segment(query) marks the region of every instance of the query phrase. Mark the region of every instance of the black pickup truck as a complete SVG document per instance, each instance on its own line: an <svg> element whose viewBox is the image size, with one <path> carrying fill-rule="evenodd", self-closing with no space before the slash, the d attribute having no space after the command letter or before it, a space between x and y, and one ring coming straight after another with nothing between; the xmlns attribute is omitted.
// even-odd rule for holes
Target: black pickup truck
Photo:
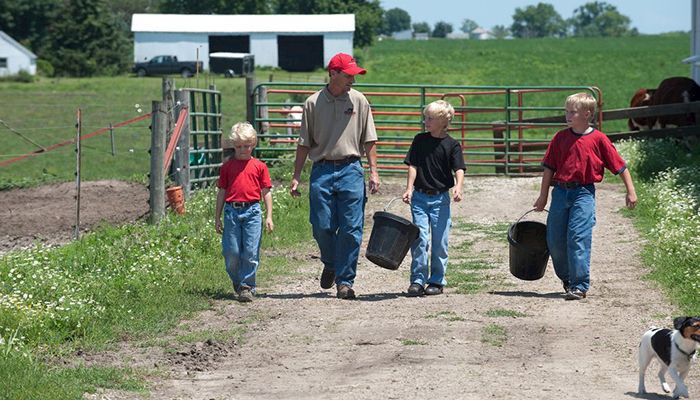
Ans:
<svg viewBox="0 0 700 400"><path fill-rule="evenodd" d="M201 71L203 65L201 61L178 61L177 56L165 55L159 55L146 62L138 62L134 64L132 70L137 76L142 77L149 75L158 75L179 74L185 78L193 76L196 72Z"/></svg>

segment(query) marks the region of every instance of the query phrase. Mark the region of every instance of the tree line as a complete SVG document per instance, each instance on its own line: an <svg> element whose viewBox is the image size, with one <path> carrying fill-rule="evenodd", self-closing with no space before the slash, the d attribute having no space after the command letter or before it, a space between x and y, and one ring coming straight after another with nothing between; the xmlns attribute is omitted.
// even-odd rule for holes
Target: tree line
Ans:
<svg viewBox="0 0 700 400"><path fill-rule="evenodd" d="M102 0L14 0L0 2L0 29L37 54L39 72L48 76L74 76L117 75L127 72L133 61L133 35L130 29L132 13L202 14L325 14L354 13L356 22L353 44L357 47L366 47L373 43L377 35L413 28L414 32L430 33L435 37L444 37L453 30L451 24L439 21L433 29L425 22L411 24L411 19L407 12L398 7L384 12L378 0ZM595 1L579 7L570 19L565 20L557 13L552 5L544 3L516 9L511 27L497 26L491 32L497 37L531 38L553 36L617 36L637 34L636 28L630 28L630 19L619 13L615 7L604 2ZM466 18L461 29L469 33L479 25Z"/></svg>
<svg viewBox="0 0 700 400"><path fill-rule="evenodd" d="M574 10L572 17L564 19L550 3L540 3L522 8L516 8L512 17L513 22L510 26L498 25L491 28L491 35L496 38L505 38L510 36L517 38L564 37L570 36L585 37L612 37L638 35L638 30L630 26L631 22L630 18L620 13L616 7L605 2L596 1L585 4ZM385 12L381 33L386 35L410 29L415 33L426 33L433 37L444 37L453 32L453 25L443 21L437 22L433 28L426 22L417 22L412 24L410 15L404 10L399 8L393 8ZM467 18L463 20L460 30L466 34L474 32L479 26L477 22Z"/></svg>

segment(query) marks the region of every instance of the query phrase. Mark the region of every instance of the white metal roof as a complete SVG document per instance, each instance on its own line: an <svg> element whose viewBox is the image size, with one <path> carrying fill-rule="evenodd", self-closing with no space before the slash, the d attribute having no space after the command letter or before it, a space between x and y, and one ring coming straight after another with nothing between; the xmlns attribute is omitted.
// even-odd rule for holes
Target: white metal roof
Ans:
<svg viewBox="0 0 700 400"><path fill-rule="evenodd" d="M32 52L28 49L16 41L11 37L4 32L0 30L0 40L4 40L5 41L9 44L17 49L31 59L37 59L37 56Z"/></svg>
<svg viewBox="0 0 700 400"><path fill-rule="evenodd" d="M261 15L214 15L192 14L133 14L131 28L132 32L181 32L204 33L244 33L277 32L299 33L314 32L355 32L355 14L319 14L307 15L285 14Z"/></svg>

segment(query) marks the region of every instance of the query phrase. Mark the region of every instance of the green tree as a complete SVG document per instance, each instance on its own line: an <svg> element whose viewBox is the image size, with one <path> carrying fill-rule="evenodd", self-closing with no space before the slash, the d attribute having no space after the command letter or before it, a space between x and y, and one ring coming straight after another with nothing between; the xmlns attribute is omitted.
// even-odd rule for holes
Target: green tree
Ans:
<svg viewBox="0 0 700 400"><path fill-rule="evenodd" d="M452 25L449 23L442 21L436 23L434 28L433 31L432 36L438 38L444 38L450 33L453 31Z"/></svg>
<svg viewBox="0 0 700 400"><path fill-rule="evenodd" d="M460 30L465 33L468 34L472 32L474 30L480 26L474 21L470 19L464 19L461 26Z"/></svg>
<svg viewBox="0 0 700 400"><path fill-rule="evenodd" d="M494 38L499 39L503 39L510 35L510 29L503 25L496 25L492 27L491 31Z"/></svg>
<svg viewBox="0 0 700 400"><path fill-rule="evenodd" d="M382 22L383 10L378 0L272 0L272 12L280 14L355 14L355 22L354 47L363 47L371 45L382 27Z"/></svg>
<svg viewBox="0 0 700 400"><path fill-rule="evenodd" d="M389 35L393 34L392 33L410 29L411 27L411 18L409 14L404 10L399 8L392 8L384 13L383 20L383 33Z"/></svg>
<svg viewBox="0 0 700 400"><path fill-rule="evenodd" d="M430 25L426 22L417 22L419 23L414 23L412 26L414 34L415 33L430 33L431 29L430 30Z"/></svg>
<svg viewBox="0 0 700 400"><path fill-rule="evenodd" d="M596 1L587 3L575 10L573 16L569 21L573 31L573 36L599 37L614 36L614 37L631 35L637 32L630 29L630 18L619 13L616 7L605 2L600 2Z"/></svg>
<svg viewBox="0 0 700 400"><path fill-rule="evenodd" d="M272 2L268 0L238 0L234 1L220 0L161 0L158 8L161 13L182 14L269 14L272 8Z"/></svg>
<svg viewBox="0 0 700 400"><path fill-rule="evenodd" d="M543 3L539 3L535 6L528 6L524 9L516 8L513 18L513 23L511 26L511 31L514 37L521 38L554 37L562 37L566 35L567 25L551 4Z"/></svg>
<svg viewBox="0 0 700 400"><path fill-rule="evenodd" d="M60 13L61 17L55 21L50 30L50 38L52 51L47 58L53 64L57 75L82 76L91 76L99 74L114 75L126 70L130 62L131 43L124 31L120 29L123 25L117 16L109 12L106 6L105 0L66 0Z"/></svg>
<svg viewBox="0 0 700 400"><path fill-rule="evenodd" d="M50 48L50 44L48 39L50 36L49 30L54 21L60 13L62 0L6 0L0 2L0 29L31 50L41 58L45 58L45 54Z"/></svg>

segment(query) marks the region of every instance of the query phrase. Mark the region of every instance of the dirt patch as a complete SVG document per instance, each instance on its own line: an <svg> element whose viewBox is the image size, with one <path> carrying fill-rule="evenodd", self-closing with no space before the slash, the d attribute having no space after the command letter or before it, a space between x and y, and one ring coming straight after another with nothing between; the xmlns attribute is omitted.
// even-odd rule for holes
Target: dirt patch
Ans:
<svg viewBox="0 0 700 400"><path fill-rule="evenodd" d="M407 298L410 254L396 272L379 268L366 260L363 247L356 281L357 301L336 300L334 291L319 288L320 263L314 253L297 257L298 274L282 278L271 287L260 287L257 300L245 305L229 299L212 299L213 308L182 324L171 336L162 338L167 345L147 346L142 343L120 342L118 351L82 357L101 364L138 366L150 371L152 390L148 396L107 390L85 398L98 399L331 399L422 399L428 397L452 399L559 399L563 398L634 399L638 372L636 357L639 338L650 325L669 326L675 311L657 288L642 277L647 273L638 256L643 244L629 219L619 213L625 202L622 185L600 184L597 191L597 225L594 231L591 290L587 299L573 302L563 300L561 285L549 264L543 280L521 281L509 274L507 231L495 237L483 234L483 225L507 226L529 209L537 196L539 178L467 178L464 201L453 205L453 233L450 239L450 266L475 258L486 260L493 267L477 271L483 288L473 293L460 293L448 283L443 296ZM369 238L372 214L385 208L390 199L402 193L404 180L384 178L382 194L369 197L365 241ZM694 367L686 380L692 396L700 396L700 368ZM648 391L662 393L655 378L656 364L647 373ZM408 207L395 201L389 211L410 218ZM199 343L182 344L174 336L199 337ZM207 336L232 337L243 332L236 340L207 340ZM670 398L651 394L644 399ZM276 215L278 225L284 223L284 216Z"/></svg>
<svg viewBox="0 0 700 400"><path fill-rule="evenodd" d="M61 183L32 188L0 191L0 242L0 253L33 246L39 243L46 245L58 245L67 243L73 238L76 221L76 190L75 183ZM144 186L115 180L102 181L81 182L80 231L85 232L103 222L118 224L134 221L148 213L148 191Z"/></svg>

